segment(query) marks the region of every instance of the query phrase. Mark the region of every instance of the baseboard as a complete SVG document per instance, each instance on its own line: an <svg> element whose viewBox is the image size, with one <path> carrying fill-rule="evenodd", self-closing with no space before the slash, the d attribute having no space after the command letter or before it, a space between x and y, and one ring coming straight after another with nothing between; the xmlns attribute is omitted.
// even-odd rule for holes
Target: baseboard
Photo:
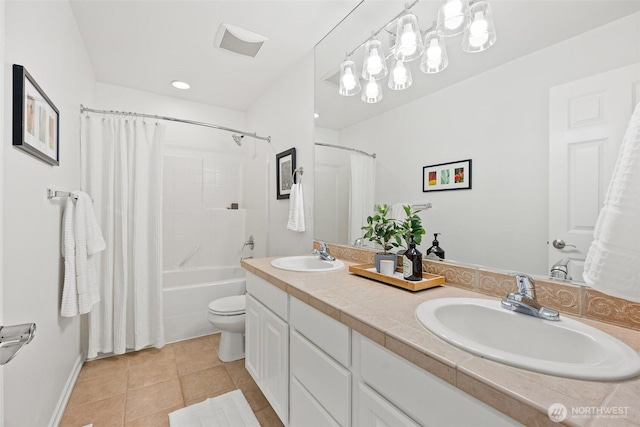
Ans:
<svg viewBox="0 0 640 427"><path fill-rule="evenodd" d="M84 353L80 353L77 358L57 404L51 420L48 427L58 427L60 423L74 387L85 359Z"/></svg>

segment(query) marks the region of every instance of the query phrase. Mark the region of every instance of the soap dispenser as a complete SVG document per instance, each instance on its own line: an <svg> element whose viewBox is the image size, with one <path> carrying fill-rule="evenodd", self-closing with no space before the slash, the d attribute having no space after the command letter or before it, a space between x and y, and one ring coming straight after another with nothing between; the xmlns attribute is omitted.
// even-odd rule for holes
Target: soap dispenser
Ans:
<svg viewBox="0 0 640 427"><path fill-rule="evenodd" d="M428 255L432 253L442 259L446 258L445 257L445 252L439 245L439 241L437 240L437 236L442 233L434 233L434 239L432 243L432 247L429 248L426 253Z"/></svg>

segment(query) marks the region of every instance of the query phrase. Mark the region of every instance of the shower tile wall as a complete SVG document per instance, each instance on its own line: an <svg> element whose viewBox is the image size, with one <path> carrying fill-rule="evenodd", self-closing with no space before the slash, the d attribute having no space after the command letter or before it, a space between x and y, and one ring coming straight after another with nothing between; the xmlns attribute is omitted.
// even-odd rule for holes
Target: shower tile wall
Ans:
<svg viewBox="0 0 640 427"><path fill-rule="evenodd" d="M193 268L209 266L224 266L237 265L240 255L240 250L245 237L245 218L246 214L244 209L234 210L227 209L233 203L239 203L242 199L242 157L227 154L190 152L186 154L164 154L164 186L163 213L164 257L164 270L174 270L196 246L200 245L200 249L187 261L183 268Z"/></svg>

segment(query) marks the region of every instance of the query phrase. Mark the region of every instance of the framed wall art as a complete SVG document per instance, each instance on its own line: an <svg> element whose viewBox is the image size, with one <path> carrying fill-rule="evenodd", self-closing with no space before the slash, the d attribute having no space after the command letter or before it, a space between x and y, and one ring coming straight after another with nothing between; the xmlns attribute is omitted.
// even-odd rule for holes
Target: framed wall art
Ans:
<svg viewBox="0 0 640 427"><path fill-rule="evenodd" d="M51 165L59 165L59 111L50 99L22 65L13 64L13 106L12 141L13 145Z"/></svg>
<svg viewBox="0 0 640 427"><path fill-rule="evenodd" d="M293 172L296 168L296 151L294 147L276 155L276 170L277 192L277 199L290 199L291 188L294 182Z"/></svg>
<svg viewBox="0 0 640 427"><path fill-rule="evenodd" d="M423 192L453 190L468 189L472 189L472 160L469 159L461 161L437 164L423 167Z"/></svg>

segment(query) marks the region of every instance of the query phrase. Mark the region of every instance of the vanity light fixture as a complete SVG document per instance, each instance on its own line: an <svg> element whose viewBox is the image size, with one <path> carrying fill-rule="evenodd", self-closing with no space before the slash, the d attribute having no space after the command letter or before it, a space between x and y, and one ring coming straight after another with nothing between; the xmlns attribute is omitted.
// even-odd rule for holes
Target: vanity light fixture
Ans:
<svg viewBox="0 0 640 427"><path fill-rule="evenodd" d="M413 81L409 62L421 57L419 69L426 74L433 74L443 71L449 64L444 38L463 34L462 47L465 52L481 52L492 46L497 39L490 4L485 0L470 1L468 0L445 0L438 10L437 19L432 27L423 32L419 28L417 15L409 11L421 0L414 0L411 4L406 4L404 10L376 31L372 31L371 37L347 54L345 60L340 67L339 94L343 96L352 96L362 91L361 99L367 103L377 103L383 98L382 85L378 82L389 74L388 87L393 90L402 90L411 86ZM350 57L364 47L362 71L358 73L354 62ZM376 36L384 30L390 34L389 52L384 52L382 44ZM394 62L390 73L387 67L386 62L390 58ZM395 26L395 32L389 30Z"/></svg>
<svg viewBox="0 0 640 427"><path fill-rule="evenodd" d="M170 83L175 87L175 88L185 90L190 88L190 85L187 83L182 81L176 80L175 80Z"/></svg>

